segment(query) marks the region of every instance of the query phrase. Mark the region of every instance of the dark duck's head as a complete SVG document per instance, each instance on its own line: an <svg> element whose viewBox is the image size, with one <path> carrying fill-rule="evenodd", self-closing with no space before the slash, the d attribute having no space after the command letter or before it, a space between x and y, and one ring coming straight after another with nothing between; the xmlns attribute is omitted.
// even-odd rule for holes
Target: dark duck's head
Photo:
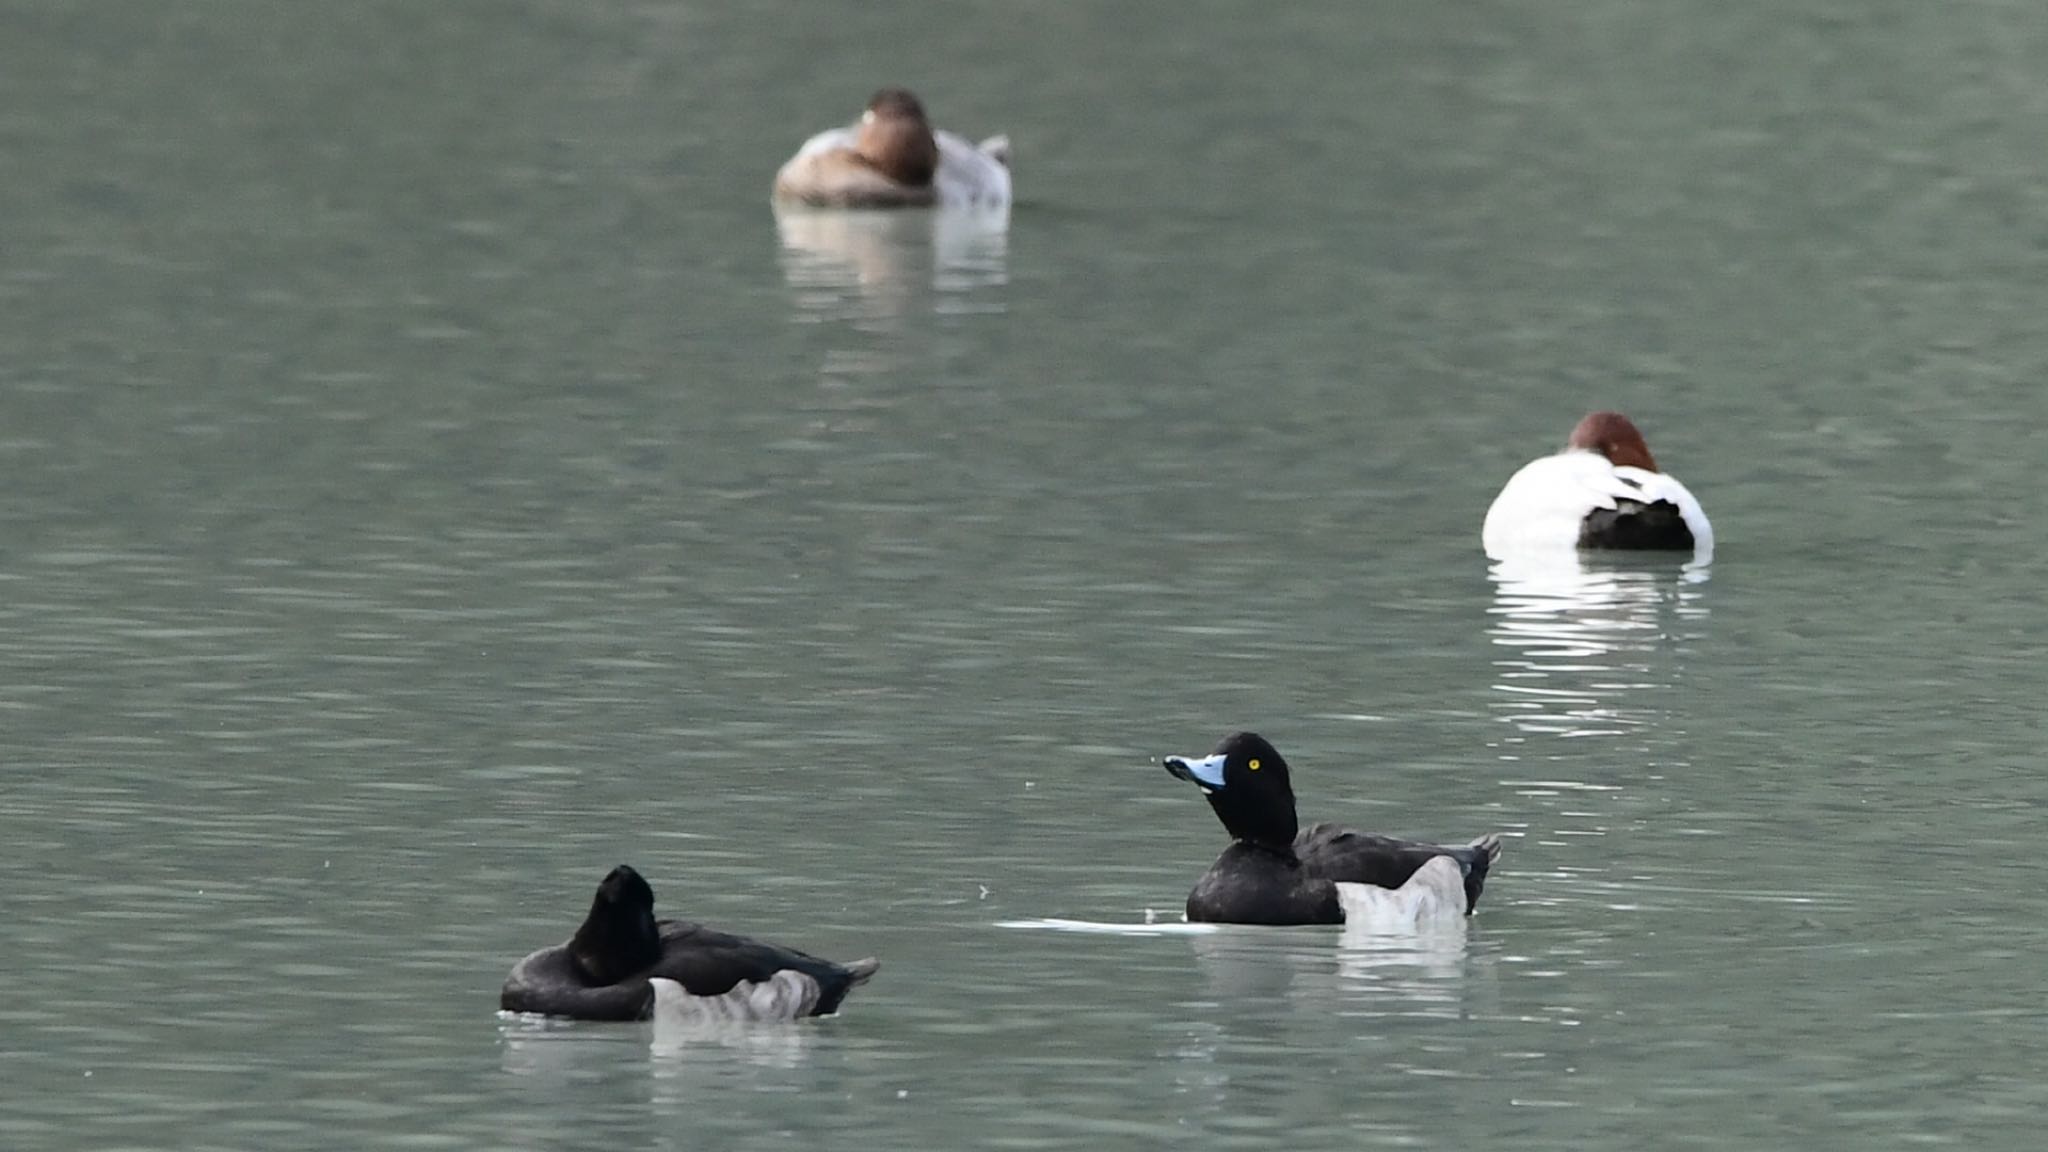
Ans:
<svg viewBox="0 0 2048 1152"><path fill-rule="evenodd" d="M654 896L648 883L631 866L621 865L613 869L599 885L591 909L569 944L574 963L593 985L610 985L641 973L654 964L661 954L659 934L653 912Z"/></svg>
<svg viewBox="0 0 2048 1152"><path fill-rule="evenodd" d="M1298 826L1287 763L1268 741L1255 733L1239 732L1225 737L1208 758L1164 757L1162 763L1170 774L1199 786L1213 810L1234 839L1291 856Z"/></svg>

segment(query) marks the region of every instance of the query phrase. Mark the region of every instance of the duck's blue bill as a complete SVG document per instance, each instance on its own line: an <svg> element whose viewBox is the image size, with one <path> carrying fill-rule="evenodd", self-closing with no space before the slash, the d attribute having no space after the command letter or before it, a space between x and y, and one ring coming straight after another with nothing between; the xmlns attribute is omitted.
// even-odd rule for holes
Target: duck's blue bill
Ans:
<svg viewBox="0 0 2048 1152"><path fill-rule="evenodd" d="M1179 778L1196 783L1207 791L1221 790L1224 786L1226 756L1219 754L1199 759L1171 756L1164 757L1162 762L1169 772Z"/></svg>

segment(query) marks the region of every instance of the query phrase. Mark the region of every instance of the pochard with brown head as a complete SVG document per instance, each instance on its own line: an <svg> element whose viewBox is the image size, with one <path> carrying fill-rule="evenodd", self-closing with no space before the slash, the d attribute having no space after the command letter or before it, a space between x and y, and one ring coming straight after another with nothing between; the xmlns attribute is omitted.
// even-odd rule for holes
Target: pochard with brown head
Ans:
<svg viewBox="0 0 2048 1152"><path fill-rule="evenodd" d="M1695 565L1713 558L1714 530L1698 502L1683 484L1660 470L1638 426L1622 412L1602 410L1586 414L1573 429L1562 452L1529 462L1514 474L1489 506L1482 527L1482 544L1491 559L1511 560L1581 549L1689 552Z"/></svg>
<svg viewBox="0 0 2048 1152"><path fill-rule="evenodd" d="M884 88L873 95L864 112L856 133L855 154L864 162L897 183L912 187L929 186L933 181L939 162L938 146L923 107L915 95L903 88Z"/></svg>
<svg viewBox="0 0 2048 1152"><path fill-rule="evenodd" d="M857 124L814 134L777 173L772 190L776 202L810 207L864 209L925 207L987 209L1007 209L1011 199L1008 137L993 137L978 144L933 126L920 99L908 89L891 86L873 93Z"/></svg>

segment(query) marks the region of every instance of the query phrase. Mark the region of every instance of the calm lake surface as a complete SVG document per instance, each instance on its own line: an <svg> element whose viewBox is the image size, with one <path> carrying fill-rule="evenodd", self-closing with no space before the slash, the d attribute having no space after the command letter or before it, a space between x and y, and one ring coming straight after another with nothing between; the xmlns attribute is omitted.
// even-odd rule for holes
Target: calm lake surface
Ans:
<svg viewBox="0 0 2048 1152"><path fill-rule="evenodd" d="M2034 5L1920 0L1318 6L1151 3L1010 4L142 3L0 7L0 972L0 1145L10 1149L1511 1148L2037 1148L2048 1099L2042 463L2048 447L2048 32ZM1223 835L1198 795L1152 762L1257 727L1289 754L1305 814L1413 836L1506 835L1508 851L1465 933L1402 941L1317 929L1184 932L1171 922ZM498 1017L496 989L518 955L565 937L616 862L642 869L665 910L885 967L837 1019L705 1038ZM1593 407L1624 408L1714 517L1712 568L1600 562L1541 572L1489 568L1478 525L1500 482ZM1010 221L773 217L765 189L782 158L888 81L915 86L943 127L1013 136L1020 201Z"/></svg>

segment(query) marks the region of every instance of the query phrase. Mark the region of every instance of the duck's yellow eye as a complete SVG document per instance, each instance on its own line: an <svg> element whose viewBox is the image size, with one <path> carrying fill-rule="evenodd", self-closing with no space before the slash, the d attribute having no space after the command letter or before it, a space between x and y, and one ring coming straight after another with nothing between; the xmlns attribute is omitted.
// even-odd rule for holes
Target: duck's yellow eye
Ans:
<svg viewBox="0 0 2048 1152"><path fill-rule="evenodd" d="M1248 768L1252 771L1258 771L1261 766L1261 762L1257 759L1253 759L1249 761Z"/></svg>

